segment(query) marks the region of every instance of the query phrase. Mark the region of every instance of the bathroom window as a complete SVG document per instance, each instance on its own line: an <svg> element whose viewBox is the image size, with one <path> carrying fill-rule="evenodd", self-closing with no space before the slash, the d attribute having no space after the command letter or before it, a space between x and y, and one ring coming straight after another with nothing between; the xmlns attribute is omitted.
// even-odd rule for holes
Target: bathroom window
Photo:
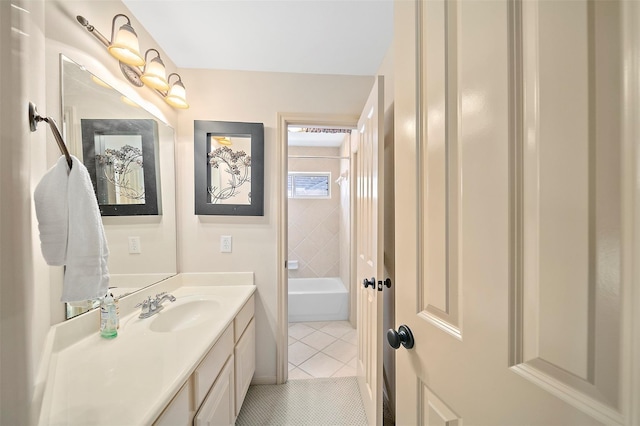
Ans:
<svg viewBox="0 0 640 426"><path fill-rule="evenodd" d="M331 173L329 172L292 172L288 174L288 198L304 198L325 199L331 197L330 185Z"/></svg>

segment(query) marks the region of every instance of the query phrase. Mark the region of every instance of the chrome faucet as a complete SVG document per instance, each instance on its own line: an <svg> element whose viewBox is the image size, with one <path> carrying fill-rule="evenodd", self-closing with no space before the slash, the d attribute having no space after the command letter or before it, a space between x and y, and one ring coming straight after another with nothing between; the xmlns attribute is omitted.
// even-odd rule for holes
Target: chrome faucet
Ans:
<svg viewBox="0 0 640 426"><path fill-rule="evenodd" d="M145 300L141 303L138 304L134 307L141 307L141 312L139 318L143 319L152 316L161 311L165 307L161 304L166 300L170 300L169 301L173 302L177 299L172 295L164 292L157 294L154 299L150 296Z"/></svg>
<svg viewBox="0 0 640 426"><path fill-rule="evenodd" d="M159 306L166 300L168 300L172 302L175 302L176 298L172 295L165 292L156 295L156 302Z"/></svg>

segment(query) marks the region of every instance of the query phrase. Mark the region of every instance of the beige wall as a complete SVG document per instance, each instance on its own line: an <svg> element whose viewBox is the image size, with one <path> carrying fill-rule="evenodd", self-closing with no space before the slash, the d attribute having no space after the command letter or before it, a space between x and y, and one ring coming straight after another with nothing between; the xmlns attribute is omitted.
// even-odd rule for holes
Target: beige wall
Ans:
<svg viewBox="0 0 640 426"><path fill-rule="evenodd" d="M285 172L277 169L277 138L278 113L333 114L358 115L373 82L372 77L338 76L188 69L181 71L188 93L191 109L179 113L177 164L179 269L184 272L254 271L257 288L256 319L258 352L255 381L275 383L276 369L277 297L277 257L278 219L277 215L278 197L284 196L284 190L276 187L277 175ZM265 215L261 217L198 216L194 214L193 122L197 120L255 122L265 123ZM233 239L233 253L219 253L220 235L231 235Z"/></svg>
<svg viewBox="0 0 640 426"><path fill-rule="evenodd" d="M27 102L32 101L42 106L45 96L42 72L44 68L44 5L40 2L18 1L0 3L0 91L2 98L0 105L0 331L0 425L27 424L29 404L34 391L33 384L45 335L49 326L49 295L46 280L47 271L43 261L35 256L40 247L36 245L34 215L31 199L33 189L45 167L44 132L31 134L26 118Z"/></svg>

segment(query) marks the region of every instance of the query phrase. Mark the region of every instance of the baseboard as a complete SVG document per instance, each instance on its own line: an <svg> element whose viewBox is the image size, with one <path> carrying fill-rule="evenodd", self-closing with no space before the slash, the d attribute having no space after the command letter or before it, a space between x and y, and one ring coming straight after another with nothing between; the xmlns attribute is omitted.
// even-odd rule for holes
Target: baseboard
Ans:
<svg viewBox="0 0 640 426"><path fill-rule="evenodd" d="M273 385L277 383L276 377L274 376L254 376L251 381L251 385Z"/></svg>

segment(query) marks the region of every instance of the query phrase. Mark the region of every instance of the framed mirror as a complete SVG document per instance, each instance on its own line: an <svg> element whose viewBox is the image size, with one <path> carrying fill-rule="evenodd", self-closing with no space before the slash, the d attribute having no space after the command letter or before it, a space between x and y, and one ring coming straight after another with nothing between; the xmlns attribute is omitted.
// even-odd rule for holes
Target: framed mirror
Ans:
<svg viewBox="0 0 640 426"><path fill-rule="evenodd" d="M84 163L89 172L102 216L141 215L155 215L160 214L158 191L160 187L160 173L156 166L158 162L156 157L158 138L157 122L151 119L81 119L82 142Z"/></svg>
<svg viewBox="0 0 640 426"><path fill-rule="evenodd" d="M194 120L194 143L195 215L221 215L264 216L264 127L262 123L249 123Z"/></svg>
<svg viewBox="0 0 640 426"><path fill-rule="evenodd" d="M65 140L71 152L96 174L106 173L95 166L96 156L106 155L107 149L113 154L132 162L125 180L120 183L120 196L116 209L131 209L126 214L104 215L102 219L110 252L108 263L110 274L110 291L117 297L123 297L139 290L176 274L177 269L175 197L175 131L162 120L105 83L106 77L101 78L66 56L60 54L62 110L63 114L62 129ZM69 318L96 307L93 301L72 305L64 304L65 317ZM131 186L135 192L129 194L133 200L125 200L123 186ZM96 195L102 191L113 198L114 186L104 189L96 189ZM157 213L142 213L140 209L149 208L156 205ZM113 206L113 201L99 205L102 211ZM144 190L144 205L137 199ZM138 161L142 162L142 172L137 165ZM98 161L110 162L109 158ZM140 151L142 159L136 157ZM52 310L60 309L57 304ZM88 146L93 145L93 151Z"/></svg>

